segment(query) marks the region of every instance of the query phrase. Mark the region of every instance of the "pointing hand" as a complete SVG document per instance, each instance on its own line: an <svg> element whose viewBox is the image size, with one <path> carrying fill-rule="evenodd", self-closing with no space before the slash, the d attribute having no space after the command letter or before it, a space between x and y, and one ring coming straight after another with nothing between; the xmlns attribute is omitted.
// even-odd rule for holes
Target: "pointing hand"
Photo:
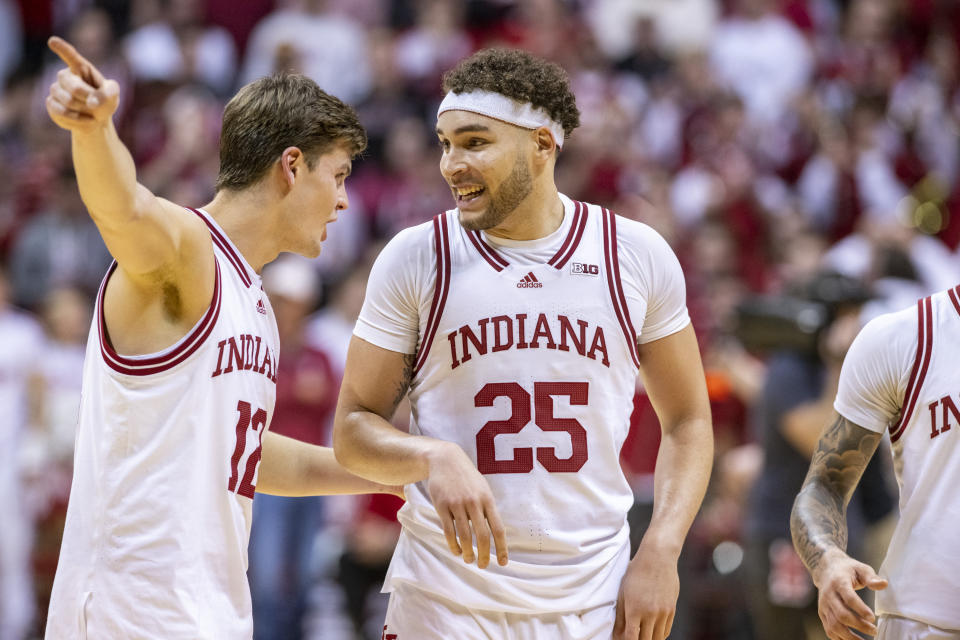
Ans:
<svg viewBox="0 0 960 640"><path fill-rule="evenodd" d="M99 70L85 58L69 43L61 38L55 36L48 39L48 46L67 64L67 68L58 72L56 81L50 87L49 94L46 99L46 108L52 120L59 126L72 132L84 132L91 131L109 122L117 108L119 100L119 86L116 81L105 79Z"/></svg>

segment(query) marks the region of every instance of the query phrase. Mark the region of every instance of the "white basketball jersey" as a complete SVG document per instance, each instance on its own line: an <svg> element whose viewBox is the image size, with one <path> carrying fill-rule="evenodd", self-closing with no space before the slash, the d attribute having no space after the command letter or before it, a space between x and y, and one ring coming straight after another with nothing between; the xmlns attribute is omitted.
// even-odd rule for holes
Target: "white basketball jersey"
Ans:
<svg viewBox="0 0 960 640"><path fill-rule="evenodd" d="M105 332L102 298L114 264L100 289L86 354L73 483L47 626L47 638L116 638L199 639L248 638L252 636L251 602L245 573L252 504L260 457L260 443L274 409L279 338L272 310L257 275L210 216L198 211L210 229L216 260L216 281L210 309L187 336L161 353L133 357L116 354Z"/></svg>
<svg viewBox="0 0 960 640"><path fill-rule="evenodd" d="M440 521L422 482L407 487L407 502L398 515L404 527L387 579L387 590L401 581L455 600L468 608L523 613L581 610L614 602L630 555L626 514L634 499L619 463L619 453L628 429L639 363L635 332L621 286L616 240L616 216L593 205L576 203L570 230L555 256L543 264L512 264L478 232L464 230L454 209L433 219L433 244L436 251L437 277L430 314L420 318L420 341L410 393L413 432L457 443L472 458L489 483L507 532L510 564L481 570L449 552Z"/></svg>
<svg viewBox="0 0 960 640"><path fill-rule="evenodd" d="M960 528L960 344L960 286L919 301L916 312L917 322L911 326L918 334L916 355L903 399L901 416L889 428L896 475L900 490L900 517L880 573L889 580L889 586L877 595L877 612L907 617L947 629L960 630L960 551L954 543Z"/></svg>

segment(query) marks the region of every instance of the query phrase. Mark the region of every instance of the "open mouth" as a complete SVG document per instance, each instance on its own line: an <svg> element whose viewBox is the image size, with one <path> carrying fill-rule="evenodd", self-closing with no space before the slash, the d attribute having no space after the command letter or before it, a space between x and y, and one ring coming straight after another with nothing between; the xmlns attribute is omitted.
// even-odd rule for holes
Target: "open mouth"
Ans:
<svg viewBox="0 0 960 640"><path fill-rule="evenodd" d="M454 196L458 205L463 205L468 204L476 200L485 192L485 188L480 186L470 186L468 187L459 187L453 189Z"/></svg>

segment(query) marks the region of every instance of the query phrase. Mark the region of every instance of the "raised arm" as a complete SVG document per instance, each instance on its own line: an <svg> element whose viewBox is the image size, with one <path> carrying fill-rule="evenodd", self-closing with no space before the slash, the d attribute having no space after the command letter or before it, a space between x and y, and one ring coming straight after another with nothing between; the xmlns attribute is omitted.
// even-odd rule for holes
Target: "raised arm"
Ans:
<svg viewBox="0 0 960 640"><path fill-rule="evenodd" d="M483 568L489 564L490 538L492 533L499 563L507 564L505 533L488 484L467 454L457 444L428 437L404 433L388 422L409 388L415 355L390 351L354 336L351 341L334 424L334 449L338 461L347 469L360 476L388 485L403 485L425 480L427 490L440 517L451 552ZM476 557L474 551L471 523L476 534Z"/></svg>
<svg viewBox="0 0 960 640"><path fill-rule="evenodd" d="M107 79L69 43L53 36L48 45L68 66L59 72L46 100L47 111L54 123L71 132L73 160L80 194L108 249L119 264L118 281L107 300L108 323L113 339L126 333L125 326L144 328L154 317L168 319L176 328L192 326L209 305L214 285L212 243L202 221L188 211L156 196L137 182L136 171L131 155L118 136L112 120L119 101L119 85L113 80Z"/></svg>
<svg viewBox="0 0 960 640"><path fill-rule="evenodd" d="M794 545L819 590L818 609L826 632L831 640L858 640L850 628L870 634L876 634L875 615L854 591L867 587L875 590L885 588L887 583L869 566L846 555L848 531L846 517L847 504L881 438L880 434L861 427L836 414L835 421L822 435L803 486L795 501L791 516L791 529Z"/></svg>
<svg viewBox="0 0 960 640"><path fill-rule="evenodd" d="M624 578L617 607L617 620L614 637L634 640L639 637L661 640L670 634L679 590L677 563L685 538L704 497L713 462L713 437L710 409L699 351L693 328L689 324L685 329L664 338L640 346L641 374L648 395L661 423L662 437L655 470L654 511L650 524Z"/></svg>

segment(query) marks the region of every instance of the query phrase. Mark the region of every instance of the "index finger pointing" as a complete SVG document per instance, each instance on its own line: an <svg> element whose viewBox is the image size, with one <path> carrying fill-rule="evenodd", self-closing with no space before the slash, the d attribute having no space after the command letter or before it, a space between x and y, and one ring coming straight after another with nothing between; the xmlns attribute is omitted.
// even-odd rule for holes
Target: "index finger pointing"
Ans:
<svg viewBox="0 0 960 640"><path fill-rule="evenodd" d="M50 49L60 57L63 62L67 64L71 71L79 75L82 74L84 65L89 63L69 42L57 36L53 36L48 39L48 45Z"/></svg>

